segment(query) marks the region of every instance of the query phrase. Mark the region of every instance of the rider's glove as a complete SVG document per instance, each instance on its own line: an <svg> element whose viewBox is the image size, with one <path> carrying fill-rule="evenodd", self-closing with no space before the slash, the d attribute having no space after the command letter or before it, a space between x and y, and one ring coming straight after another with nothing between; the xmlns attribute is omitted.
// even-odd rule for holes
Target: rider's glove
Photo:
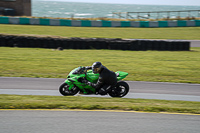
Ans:
<svg viewBox="0 0 200 133"><path fill-rule="evenodd" d="M92 85L90 84L92 83L87 80L82 80L82 83L85 83L87 85Z"/></svg>
<svg viewBox="0 0 200 133"><path fill-rule="evenodd" d="M82 83L83 83L87 84L89 81L84 79L83 78Z"/></svg>

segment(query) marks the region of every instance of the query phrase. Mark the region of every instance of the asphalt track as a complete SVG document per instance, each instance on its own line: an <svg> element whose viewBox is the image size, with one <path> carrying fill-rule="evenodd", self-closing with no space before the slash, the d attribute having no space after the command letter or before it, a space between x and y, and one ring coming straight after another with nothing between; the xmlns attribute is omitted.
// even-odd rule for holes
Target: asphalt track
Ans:
<svg viewBox="0 0 200 133"><path fill-rule="evenodd" d="M146 133L199 133L200 129L200 115L191 115L169 114L165 114L130 112L118 112L96 111L61 111L23 110L0 110L0 133L21 133L25 132L32 133L54 133L58 132L77 133L103 133L101 132L110 133L139 133L137 132ZM148 82L143 82L129 81L130 88L130 92L127 96L127 98L139 98L156 99L179 100L196 101L200 101L200 84L190 84L170 83ZM31 95L60 95L57 90L59 85L65 80L63 79L55 79L33 78L14 78L0 77L0 94L8 94ZM195 41L191 41L191 47L200 47L200 41L199 40Z"/></svg>
<svg viewBox="0 0 200 133"><path fill-rule="evenodd" d="M133 81L127 81L130 87L130 91L127 96L124 97L127 98L134 98L153 99L176 100L193 101L200 101L200 84L175 83L152 82ZM61 96L61 95L58 91L59 86L63 83L64 79L44 78L26 78L20 77L16 78L10 77L0 77L0 94L8 94L29 95L44 95ZM88 95L91 96L97 96L95 95ZM101 96L97 95L99 96L97 97L103 97ZM106 96L104 97L108 97L110 96Z"/></svg>
<svg viewBox="0 0 200 133"><path fill-rule="evenodd" d="M184 40L186 41L190 41L190 46L193 47L200 47L200 40Z"/></svg>
<svg viewBox="0 0 200 133"><path fill-rule="evenodd" d="M168 114L151 113L127 112L119 112L97 111L70 111L62 110L64 111L48 110L0 110L0 132L3 133L199 133L200 129L200 115L190 115Z"/></svg>

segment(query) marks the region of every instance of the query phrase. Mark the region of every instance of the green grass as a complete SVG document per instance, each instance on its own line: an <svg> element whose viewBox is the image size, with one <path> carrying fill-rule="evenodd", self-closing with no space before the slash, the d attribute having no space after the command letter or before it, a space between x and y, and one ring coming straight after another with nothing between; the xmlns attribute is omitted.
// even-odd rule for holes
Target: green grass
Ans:
<svg viewBox="0 0 200 133"><path fill-rule="evenodd" d="M171 82L194 83L200 83L200 48L194 48L190 51L136 51L96 50L68 50L60 51L49 49L14 48L0 47L0 77L32 77L59 78L66 78L68 73L73 69L79 66L89 66L96 61L100 61L108 68L113 71L124 71L130 73L125 80L143 81L150 81Z"/></svg>
<svg viewBox="0 0 200 133"><path fill-rule="evenodd" d="M57 36L68 37L76 37L97 38L123 38L144 39L177 39L196 40L200 40L200 27L184 27L164 28L122 28L94 27L81 27L51 26L43 26L23 25L10 25L0 24L0 33L9 34L24 34L45 35Z"/></svg>
<svg viewBox="0 0 200 133"><path fill-rule="evenodd" d="M67 74L74 68L78 66L87 66L92 65L93 62L100 61L111 70L116 71L127 71L129 74L126 80L149 81L175 82L194 83L200 83L200 48L192 48L192 51L142 51L126 51L104 50L71 50L57 51L49 49L12 48L0 47L0 76L15 77L31 77L62 78L66 78ZM108 110L127 110L151 112L189 113L200 114L200 102L175 101L157 100L132 99L108 98L71 97L45 96L29 96L7 95L0 95L0 109L87 109L91 110L95 109ZM12 25L6 25L0 24L0 33L7 34L27 34L69 37L110 38L123 38L146 39L189 39L200 40L200 27L158 28L119 28L71 27L49 26Z"/></svg>
<svg viewBox="0 0 200 133"><path fill-rule="evenodd" d="M81 97L77 96L71 97L49 96L30 96L8 95L0 95L0 109L73 109L94 110L119 110L134 111L155 112L162 112L181 113L185 113L200 114L200 102L178 101L156 100L135 99L117 98L105 98L85 97Z"/></svg>

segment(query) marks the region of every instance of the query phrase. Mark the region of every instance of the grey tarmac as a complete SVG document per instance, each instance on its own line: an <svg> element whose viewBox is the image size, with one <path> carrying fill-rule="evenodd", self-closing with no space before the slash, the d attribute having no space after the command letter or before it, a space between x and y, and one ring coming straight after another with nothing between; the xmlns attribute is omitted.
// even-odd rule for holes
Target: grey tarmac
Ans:
<svg viewBox="0 0 200 133"><path fill-rule="evenodd" d="M0 132L3 133L199 133L200 129L200 115L190 115L168 114L151 113L121 112L116 112L94 111L70 111L40 110L0 110L0 119L1 117L0 126Z"/></svg>
<svg viewBox="0 0 200 133"><path fill-rule="evenodd" d="M127 81L130 87L130 91L127 96L124 97L127 98L135 98L154 99L174 100L195 101L200 101L200 84L175 83L154 82L132 81ZM58 90L59 86L63 83L65 79L43 78L38 78L10 77L0 77L0 94L8 94L29 95L44 95L61 96L61 95ZM90 96L96 96L95 94ZM98 97L103 97L98 95L97 96Z"/></svg>

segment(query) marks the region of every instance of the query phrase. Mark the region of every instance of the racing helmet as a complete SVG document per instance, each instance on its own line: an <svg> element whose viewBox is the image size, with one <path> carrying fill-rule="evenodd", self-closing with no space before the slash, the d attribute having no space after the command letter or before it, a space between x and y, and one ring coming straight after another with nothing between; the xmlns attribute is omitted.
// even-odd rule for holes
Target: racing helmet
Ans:
<svg viewBox="0 0 200 133"><path fill-rule="evenodd" d="M103 66L101 62L95 62L94 64L93 62L92 69L93 73L97 74L98 72L99 74Z"/></svg>

